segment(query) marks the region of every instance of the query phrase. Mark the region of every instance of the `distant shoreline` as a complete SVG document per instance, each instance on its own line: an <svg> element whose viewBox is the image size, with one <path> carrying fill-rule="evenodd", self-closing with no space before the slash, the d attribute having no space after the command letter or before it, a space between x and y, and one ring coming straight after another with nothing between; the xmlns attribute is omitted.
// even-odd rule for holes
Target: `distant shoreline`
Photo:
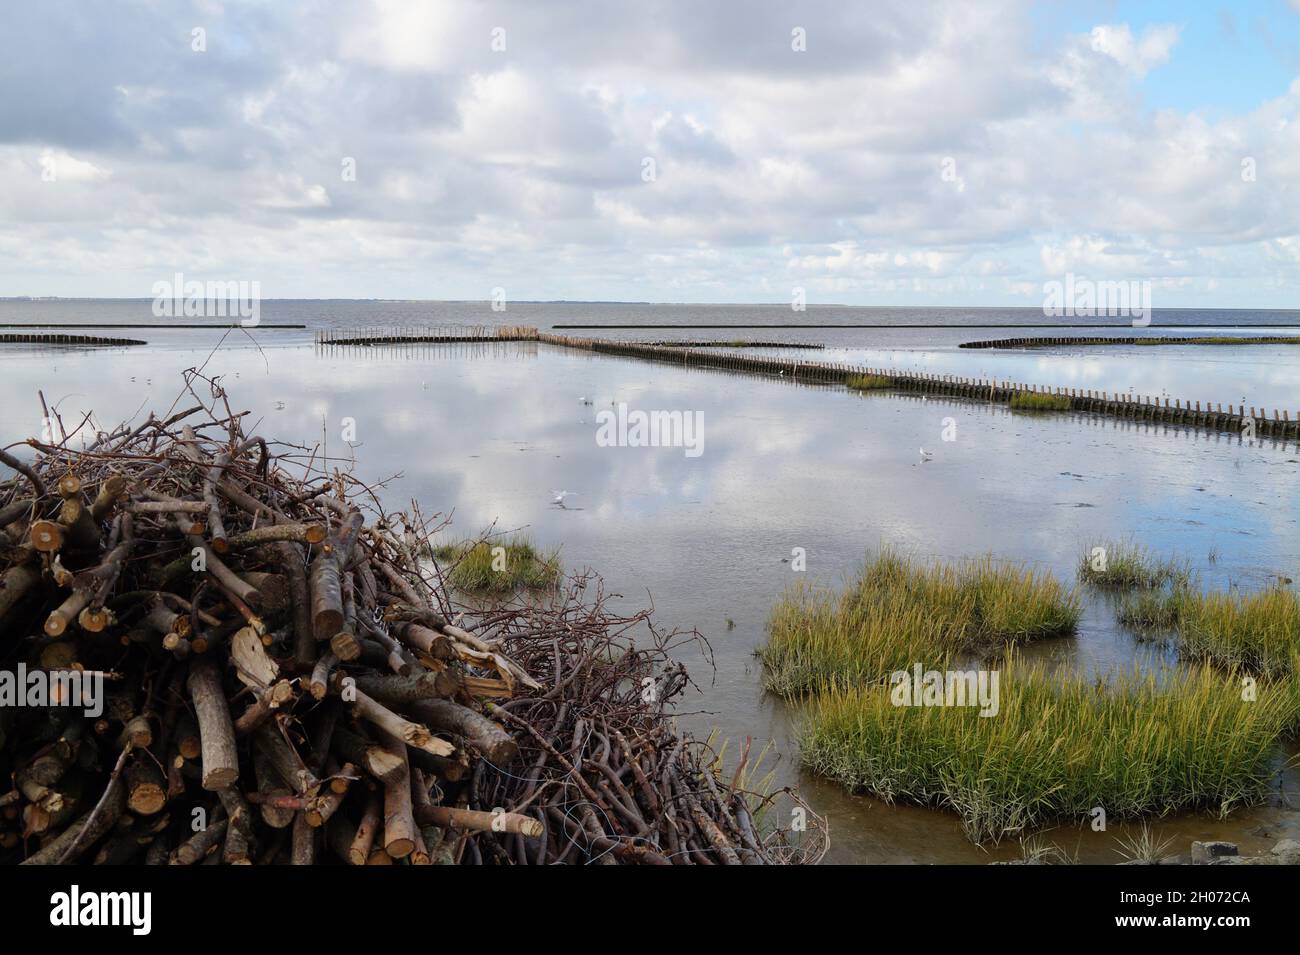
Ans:
<svg viewBox="0 0 1300 955"><path fill-rule="evenodd" d="M673 308L791 308L788 300L765 302L658 302L639 300L620 300L510 299L510 305L597 306ZM1041 304L962 305L809 303L805 309L972 311L1041 311ZM445 305L491 305L488 299L357 298L278 298L262 297L261 303L331 303L416 304ZM0 296L0 304L76 303L81 302L113 303L152 302L152 297L118 297ZM1289 307L1237 306L1204 307L1200 306L1170 306L1152 308L1153 313L1186 312L1294 313L1300 316L1300 308Z"/></svg>
<svg viewBox="0 0 1300 955"><path fill-rule="evenodd" d="M873 323L839 324L795 323L719 324L676 323L650 324L555 324L551 327L558 330L620 330L643 329L879 329L962 329L985 328L1105 328L1120 330L1132 330L1134 326L1127 324L1058 324L1045 321L1032 323L1001 323L997 324ZM1300 327L1300 323L1277 322L1271 323L1223 323L1209 326L1182 324L1157 325L1153 322L1150 328L1170 329L1235 328L1281 328Z"/></svg>
<svg viewBox="0 0 1300 955"><path fill-rule="evenodd" d="M49 328L70 329L105 328L122 329L201 329L224 330L243 328L247 330L260 329L307 329L306 324L263 323L250 326L244 326L237 323L231 324L164 324L142 323L96 323L0 323L0 328L28 328L45 329Z"/></svg>

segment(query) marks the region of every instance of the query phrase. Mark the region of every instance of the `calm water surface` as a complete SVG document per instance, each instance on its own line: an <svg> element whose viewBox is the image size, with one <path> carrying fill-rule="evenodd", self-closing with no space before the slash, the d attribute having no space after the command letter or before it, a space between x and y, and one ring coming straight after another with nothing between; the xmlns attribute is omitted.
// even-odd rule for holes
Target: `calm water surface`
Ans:
<svg viewBox="0 0 1300 955"><path fill-rule="evenodd" d="M1018 855L1015 845L986 850L969 844L951 815L856 797L798 771L795 711L762 693L754 649L762 643L767 609L796 575L783 559L802 546L811 582L834 586L854 572L867 549L888 542L918 555L951 558L989 554L1040 565L1071 581L1081 550L1098 539L1124 537L1190 560L1208 586L1262 587L1279 574L1300 579L1297 485L1300 454L1294 443L1257 442L1081 416L1032 417L979 403L885 395L860 396L837 389L595 356L537 345L429 348L377 353L316 348L302 335L260 333L255 348L241 332L214 352L214 333L149 333L150 348L92 351L0 350L0 432L10 440L40 431L39 388L69 423L91 408L102 426L174 404L182 369L206 364L265 436L314 444L324 436L333 455L356 455L358 475L370 481L393 476L384 493L392 508L418 498L428 510L454 511L454 534L520 529L544 546L561 546L566 565L596 569L630 609L653 598L661 626L698 627L713 646L717 671L690 657L701 690L683 704L683 721L702 734L714 729L735 742L772 743L777 785L796 784L831 821L834 860L861 862L984 862ZM689 459L680 448L598 448L594 413L619 401L633 408L698 411L703 417L704 453ZM1089 598L1079 636L1042 645L1038 651L1087 672L1159 663L1163 652L1116 629L1110 607ZM1251 850L1300 833L1297 814L1282 807L1281 791L1274 804L1220 822L1200 816L1166 820L1155 827L1185 851L1188 839L1228 838ZM1115 861L1115 836L1066 828L1050 835L1084 860ZM1094 361L1090 356L1034 354L1019 360L1047 363L1052 374ZM1177 366L1177 375L1211 375L1200 353L1153 360ZM1296 381L1296 362L1281 356L1274 371L1281 390ZM356 419L355 452L340 441L341 418ZM957 360L968 356L942 341L924 352ZM559 489L575 492L565 509L550 504ZM1297 777L1287 772L1277 784L1295 797ZM956 426L956 441L942 441L945 418Z"/></svg>

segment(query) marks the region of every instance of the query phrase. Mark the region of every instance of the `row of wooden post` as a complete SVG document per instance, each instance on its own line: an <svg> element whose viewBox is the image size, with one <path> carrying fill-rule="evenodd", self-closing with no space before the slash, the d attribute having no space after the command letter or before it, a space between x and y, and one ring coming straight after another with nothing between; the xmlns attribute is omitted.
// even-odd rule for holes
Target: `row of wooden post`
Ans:
<svg viewBox="0 0 1300 955"><path fill-rule="evenodd" d="M894 388L905 391L1007 402L1020 393L1041 393L1067 398L1070 408L1127 419L1171 423L1214 430L1245 432L1252 428L1256 434L1277 437L1300 436L1300 413L1293 419L1286 410L1227 405L1139 395L1128 395L1083 389L1053 388L989 379L940 374L908 373L887 369L777 357L750 355L611 340L538 333L539 342L622 356L719 369L768 374L809 382L842 383L855 376L877 375L890 379Z"/></svg>
<svg viewBox="0 0 1300 955"><path fill-rule="evenodd" d="M148 343L141 340L76 334L48 333L0 333L0 343L59 345L130 346L144 345Z"/></svg>
<svg viewBox="0 0 1300 955"><path fill-rule="evenodd" d="M1129 344L1156 345L1204 344L1210 336L1201 337L1191 336L1154 336L1138 338L1118 336L1026 337L973 341L961 343L959 347L965 349L1030 348L1078 345L1124 345ZM1249 344L1300 344L1300 338L1293 336L1250 336Z"/></svg>
<svg viewBox="0 0 1300 955"><path fill-rule="evenodd" d="M535 326L512 325L508 326L488 325L425 325L421 326L406 326L368 327L345 329L318 329L314 334L316 345L365 345L515 341L538 341L538 330Z"/></svg>

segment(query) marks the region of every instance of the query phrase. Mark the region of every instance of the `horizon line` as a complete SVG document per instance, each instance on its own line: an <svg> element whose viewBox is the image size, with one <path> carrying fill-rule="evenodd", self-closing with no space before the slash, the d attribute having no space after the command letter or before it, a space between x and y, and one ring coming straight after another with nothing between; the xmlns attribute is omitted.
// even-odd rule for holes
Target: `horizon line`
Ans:
<svg viewBox="0 0 1300 955"><path fill-rule="evenodd" d="M583 299L509 299L506 305L611 305L734 308L769 307L791 308L788 301L766 302L711 302ZM807 303L803 309L942 309L995 310L1013 309L1041 311L1042 305L1009 304L979 305ZM260 298L259 302L367 302L397 304L492 304L490 299L384 298L380 297L284 297L280 298ZM0 303L81 302L151 302L156 297L10 295L0 297ZM1250 312L1300 312L1300 307L1266 306L1152 306L1150 311L1227 311Z"/></svg>

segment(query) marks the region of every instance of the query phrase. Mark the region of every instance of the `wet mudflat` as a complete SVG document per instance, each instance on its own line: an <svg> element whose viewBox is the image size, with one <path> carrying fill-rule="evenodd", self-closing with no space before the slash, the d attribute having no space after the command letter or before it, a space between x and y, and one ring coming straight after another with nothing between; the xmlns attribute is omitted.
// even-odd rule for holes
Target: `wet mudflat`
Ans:
<svg viewBox="0 0 1300 955"><path fill-rule="evenodd" d="M520 529L572 567L593 566L630 605L653 599L661 625L699 628L712 645L715 673L699 658L689 659L701 688L683 706L683 721L731 739L730 754L746 736L775 747L767 761L778 785L797 784L830 819L834 860L870 862L979 862L1019 856L1019 847L976 848L949 814L851 796L797 770L797 709L763 694L756 658L771 602L798 575L789 560L802 547L811 583L836 586L857 569L867 549L887 543L921 557L996 557L1034 563L1071 582L1080 552L1098 539L1132 538L1158 553L1185 557L1208 586L1259 589L1281 574L1294 578L1300 549L1296 485L1300 452L1294 445L1070 415L1025 415L975 402L870 394L602 357L537 346L440 347L379 352L318 350L291 337L252 344L234 335L213 355L214 336L175 336L144 349L86 352L6 352L0 356L0 427L9 438L41 431L39 387L70 428L91 408L104 426L152 408L164 412L178 395L181 369L207 363L206 374L220 374L238 406L251 410L247 431L314 446L323 441L342 466L353 452L343 440L343 418L354 418L360 474L375 481L399 474L380 493L396 504L416 497L428 510L453 508L456 537ZM1037 645L1032 652L1082 672L1169 663L1170 652L1121 630L1107 599L1087 594L1078 635ZM596 414L621 403L635 409L693 411L703 420L703 453L691 458L680 448L600 447ZM1295 813L1280 807L1282 788L1295 798L1296 776L1284 774L1276 803L1219 821L1200 816L1161 821L1154 828L1182 849L1190 839L1227 838L1249 851L1300 831ZM1067 826L1047 836L1085 861L1115 861L1117 826L1103 835ZM1109 349L1104 356L1011 356L1015 361L1050 362L1041 375L1005 375L1070 386L1057 375L1073 362L1119 368L1124 357ZM1256 377L1294 395L1295 359ZM1183 362L1169 388L1194 380L1194 367ZM991 361L989 354L961 355L952 361ZM557 490L571 491L563 508L551 503ZM1184 361L1143 354L1143 362ZM969 363L953 373L979 374Z"/></svg>

